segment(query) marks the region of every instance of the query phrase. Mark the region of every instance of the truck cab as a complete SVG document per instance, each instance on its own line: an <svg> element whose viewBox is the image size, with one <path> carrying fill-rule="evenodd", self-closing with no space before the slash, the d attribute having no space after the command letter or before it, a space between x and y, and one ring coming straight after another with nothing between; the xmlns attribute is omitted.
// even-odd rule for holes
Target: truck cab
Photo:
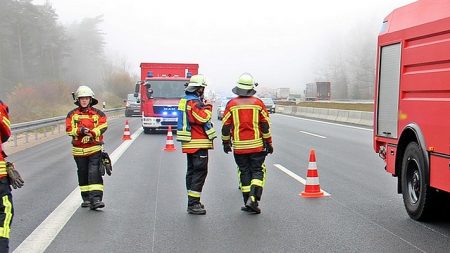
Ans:
<svg viewBox="0 0 450 253"><path fill-rule="evenodd" d="M170 126L175 130L177 125L177 110L180 99L185 95L184 90L191 76L198 73L198 64L183 64L161 63L141 63L141 76L142 80L136 84L135 95L140 92L141 96L140 100L142 116L142 125L145 133L152 133L158 130L167 130Z"/></svg>

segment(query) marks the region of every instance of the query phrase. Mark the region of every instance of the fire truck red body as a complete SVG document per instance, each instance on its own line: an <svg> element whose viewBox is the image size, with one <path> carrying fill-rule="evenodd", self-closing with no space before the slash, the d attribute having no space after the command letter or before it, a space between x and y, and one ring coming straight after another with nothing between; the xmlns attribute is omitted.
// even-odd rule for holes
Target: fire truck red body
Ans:
<svg viewBox="0 0 450 253"><path fill-rule="evenodd" d="M141 95L140 101L142 114L142 124L145 133L150 133L156 130L166 130L170 126L175 130L177 123L177 109L179 101L184 95L185 84L189 81L190 76L198 74L198 64L168 63L141 63L141 81L136 84L135 92L135 96Z"/></svg>
<svg viewBox="0 0 450 253"><path fill-rule="evenodd" d="M417 220L427 219L441 209L447 203L450 190L450 1L421 0L394 10L384 21L378 40L377 72L375 86L374 141L374 149L385 160L387 172L398 178L398 193L402 193L405 207L410 217Z"/></svg>

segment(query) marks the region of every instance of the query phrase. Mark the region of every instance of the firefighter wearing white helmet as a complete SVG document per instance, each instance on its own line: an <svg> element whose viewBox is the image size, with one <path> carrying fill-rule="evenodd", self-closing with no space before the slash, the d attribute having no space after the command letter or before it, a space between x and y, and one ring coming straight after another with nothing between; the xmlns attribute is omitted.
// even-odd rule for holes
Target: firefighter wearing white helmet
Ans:
<svg viewBox="0 0 450 253"><path fill-rule="evenodd" d="M102 111L92 106L98 103L94 93L88 86L81 86L72 94L78 107L69 112L66 119L66 133L72 137L72 153L77 166L78 180L83 203L82 201L81 207L89 207L93 210L104 207L105 205L102 200L103 196L103 175L99 168L103 145L103 134L107 128L107 117Z"/></svg>
<svg viewBox="0 0 450 253"><path fill-rule="evenodd" d="M92 106L97 104L99 100L95 99L95 95L91 88L90 88L87 86L79 86L75 93L74 94L75 104L79 106L80 106L79 101L80 98L83 97L90 97L90 101L91 100L89 104Z"/></svg>
<svg viewBox="0 0 450 253"><path fill-rule="evenodd" d="M204 90L207 85L204 75L195 75L191 77L185 89L186 96L181 99L178 108L177 141L181 141L182 150L187 156L187 162L186 183L188 203L187 204L187 212L191 214L200 215L207 214L204 206L200 201L203 187L208 171L208 150L213 148L213 139L216 138L216 133L210 121L212 116L212 105L204 102L203 99Z"/></svg>
<svg viewBox="0 0 450 253"><path fill-rule="evenodd" d="M244 206L240 208L243 211L259 214L261 210L258 203L260 201L265 181L265 167L264 163L266 155L273 152L269 115L264 103L258 98L253 96L256 92L254 88L257 86L252 75L248 73L243 73L239 78L236 85L231 91L239 96L232 99L227 103L222 121L222 140L224 152L228 154L233 151L235 160L240 172L240 186L243 196Z"/></svg>

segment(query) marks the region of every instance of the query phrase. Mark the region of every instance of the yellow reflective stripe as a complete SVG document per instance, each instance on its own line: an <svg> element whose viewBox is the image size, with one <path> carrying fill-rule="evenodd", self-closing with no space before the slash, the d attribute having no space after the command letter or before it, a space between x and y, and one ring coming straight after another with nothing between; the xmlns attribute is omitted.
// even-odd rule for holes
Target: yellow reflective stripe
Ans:
<svg viewBox="0 0 450 253"><path fill-rule="evenodd" d="M263 110L261 111L263 116L266 121L270 124L270 118L268 114L269 113L265 113L267 112Z"/></svg>
<svg viewBox="0 0 450 253"><path fill-rule="evenodd" d="M208 139L212 140L213 139L217 137L216 132L214 128L212 128L210 129L205 131L208 136Z"/></svg>
<svg viewBox="0 0 450 253"><path fill-rule="evenodd" d="M239 134L239 124L240 126L239 114L237 110L235 113L232 113L233 119L233 125L234 123L233 132L233 139L238 141L240 139Z"/></svg>
<svg viewBox="0 0 450 253"><path fill-rule="evenodd" d="M241 186L241 191L244 193L250 192L251 188L251 186Z"/></svg>
<svg viewBox="0 0 450 253"><path fill-rule="evenodd" d="M89 189L89 191L102 191L104 190L104 186L101 184L91 184L93 185L88 185Z"/></svg>
<svg viewBox="0 0 450 253"><path fill-rule="evenodd" d="M199 121L203 123L206 123L211 117L211 113L210 111L208 115L208 111L205 111L207 115L207 116L208 117L204 118L199 115L194 111L192 111L192 116Z"/></svg>
<svg viewBox="0 0 450 253"><path fill-rule="evenodd" d="M1 231L0 232L0 237L9 238L10 232L10 225L12 218L12 204L9 199L7 195L6 195L2 197L2 201L4 208L4 212L5 216L3 226Z"/></svg>
<svg viewBox="0 0 450 253"><path fill-rule="evenodd" d="M252 179L251 181L251 185L254 185L258 186L263 187L263 181L258 179Z"/></svg>
<svg viewBox="0 0 450 253"><path fill-rule="evenodd" d="M78 156L89 155L97 152L101 150L101 146L99 145L98 145L91 147L87 148L83 148L75 147L72 148L72 153L74 156Z"/></svg>
<svg viewBox="0 0 450 253"><path fill-rule="evenodd" d="M186 100L186 98L182 98L181 100L180 98L180 101L178 105L178 110L183 111L187 110L186 109L187 98Z"/></svg>
<svg viewBox="0 0 450 253"><path fill-rule="evenodd" d="M201 192L193 191L188 191L188 196L193 197L200 198L201 196Z"/></svg>
<svg viewBox="0 0 450 253"><path fill-rule="evenodd" d="M224 141L228 141L232 138L231 137L230 135L226 136L222 135L222 140Z"/></svg>
<svg viewBox="0 0 450 253"><path fill-rule="evenodd" d="M222 121L222 123L226 122L231 115L231 112L229 111L223 116Z"/></svg>
<svg viewBox="0 0 450 253"><path fill-rule="evenodd" d="M101 135L101 130L107 128L108 124L107 126L107 123L103 123L105 124L102 124L95 128L93 130L97 138L98 137Z"/></svg>
<svg viewBox="0 0 450 253"><path fill-rule="evenodd" d="M231 111L236 111L240 109L246 109L259 110L257 111L262 110L262 107L258 105L235 105L230 108Z"/></svg>
<svg viewBox="0 0 450 253"><path fill-rule="evenodd" d="M6 166L6 162L4 161L0 161L0 168L5 168Z"/></svg>
<svg viewBox="0 0 450 253"><path fill-rule="evenodd" d="M259 140L253 140L235 141L233 143L233 147L236 149L244 149L249 148L247 149L262 147L263 145L263 140L261 139L257 139Z"/></svg>
<svg viewBox="0 0 450 253"><path fill-rule="evenodd" d="M260 138L259 121L259 111L254 109L253 112L253 123L254 137L255 139Z"/></svg>
<svg viewBox="0 0 450 253"><path fill-rule="evenodd" d="M80 186L80 191L83 192L89 191L89 186L85 185L87 186Z"/></svg>
<svg viewBox="0 0 450 253"><path fill-rule="evenodd" d="M213 148L213 143L211 140L207 139L194 139L188 142L182 142L182 148Z"/></svg>
<svg viewBox="0 0 450 253"><path fill-rule="evenodd" d="M184 141L184 142L192 140L191 139L191 133L187 131L178 130L177 132L177 136L176 137L178 141Z"/></svg>
<svg viewBox="0 0 450 253"><path fill-rule="evenodd" d="M94 184L90 185L80 186L80 190L81 192L96 191L103 191L104 187L102 184Z"/></svg>
<svg viewBox="0 0 450 253"><path fill-rule="evenodd" d="M271 137L271 134L270 129L268 133L263 133L262 136L264 139L267 139Z"/></svg>
<svg viewBox="0 0 450 253"><path fill-rule="evenodd" d="M9 119L5 116L3 116L3 121L10 130L10 123Z"/></svg>

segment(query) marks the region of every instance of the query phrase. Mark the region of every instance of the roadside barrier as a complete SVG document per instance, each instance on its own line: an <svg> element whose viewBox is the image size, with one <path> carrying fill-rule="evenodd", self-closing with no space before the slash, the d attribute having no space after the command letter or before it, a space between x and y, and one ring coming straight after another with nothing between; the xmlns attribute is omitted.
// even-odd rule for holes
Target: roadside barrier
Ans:
<svg viewBox="0 0 450 253"><path fill-rule="evenodd" d="M360 111L348 110L330 109L324 108L304 107L298 106L281 106L281 105L277 107L277 113L295 116L322 119L331 121L348 123L369 126L373 126L373 112Z"/></svg>
<svg viewBox="0 0 450 253"><path fill-rule="evenodd" d="M300 193L300 196L306 198L317 198L325 196L324 193L320 188L318 172L317 167L315 154L315 150L311 148L310 153L309 161L306 180L305 188L304 191Z"/></svg>
<svg viewBox="0 0 450 253"><path fill-rule="evenodd" d="M165 146L164 150L170 152L170 151L174 151L176 150L173 139L172 130L171 126L169 126L167 134L166 146Z"/></svg>
<svg viewBox="0 0 450 253"><path fill-rule="evenodd" d="M122 139L123 140L131 140L130 130L129 127L128 120L126 120L125 124L124 133Z"/></svg>

